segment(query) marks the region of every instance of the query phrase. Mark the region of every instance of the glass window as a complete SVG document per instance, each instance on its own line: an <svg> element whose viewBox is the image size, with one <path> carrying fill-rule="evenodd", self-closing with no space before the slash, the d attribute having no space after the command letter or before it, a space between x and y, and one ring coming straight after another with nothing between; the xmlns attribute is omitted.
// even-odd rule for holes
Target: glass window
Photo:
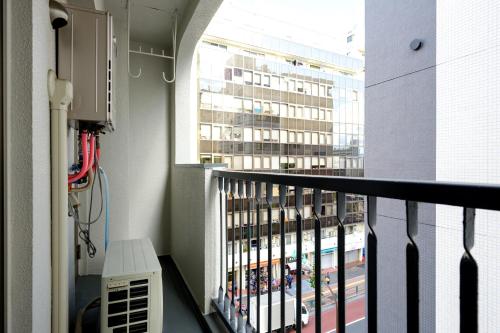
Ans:
<svg viewBox="0 0 500 333"><path fill-rule="evenodd" d="M319 90L319 96L321 97L325 97L326 95L325 87L324 85L320 85Z"/></svg>
<svg viewBox="0 0 500 333"><path fill-rule="evenodd" d="M244 80L245 84L251 85L253 82L253 75L251 71L244 71Z"/></svg>
<svg viewBox="0 0 500 333"><path fill-rule="evenodd" d="M308 107L304 107L304 118L307 119L311 119L311 109Z"/></svg>
<svg viewBox="0 0 500 333"><path fill-rule="evenodd" d="M320 160L320 166L321 168L325 168L326 164L326 159L323 157L321 157Z"/></svg>
<svg viewBox="0 0 500 333"><path fill-rule="evenodd" d="M311 157L304 157L304 169L308 170L311 169Z"/></svg>
<svg viewBox="0 0 500 333"><path fill-rule="evenodd" d="M261 129L254 129L254 141L260 142L262 138L261 137Z"/></svg>
<svg viewBox="0 0 500 333"><path fill-rule="evenodd" d="M305 132L304 135L304 143L307 144L311 144L311 132Z"/></svg>
<svg viewBox="0 0 500 333"><path fill-rule="evenodd" d="M279 130L272 130L272 141L274 142L278 142L279 140Z"/></svg>
<svg viewBox="0 0 500 333"><path fill-rule="evenodd" d="M234 68L234 78L233 78L235 83L243 84L243 73L242 69L238 68Z"/></svg>
<svg viewBox="0 0 500 333"><path fill-rule="evenodd" d="M234 156L234 160L233 158L234 164L234 169L237 170L242 170L243 168L243 156Z"/></svg>
<svg viewBox="0 0 500 333"><path fill-rule="evenodd" d="M288 167L292 169L294 169L296 167L295 158L293 157L289 157L288 160Z"/></svg>
<svg viewBox="0 0 500 333"><path fill-rule="evenodd" d="M297 81L297 90L299 93L303 93L304 89L303 88L303 81Z"/></svg>
<svg viewBox="0 0 500 333"><path fill-rule="evenodd" d="M221 140L221 135L222 127L220 126L213 126L212 131L212 139L215 140Z"/></svg>
<svg viewBox="0 0 500 333"><path fill-rule="evenodd" d="M326 120L328 121L332 121L332 112L329 110L327 110L326 113Z"/></svg>
<svg viewBox="0 0 500 333"><path fill-rule="evenodd" d="M285 130L281 130L280 133L280 143L288 143L288 132Z"/></svg>
<svg viewBox="0 0 500 333"><path fill-rule="evenodd" d="M242 139L242 129L239 127L234 127L233 130L233 136L235 141L241 141Z"/></svg>
<svg viewBox="0 0 500 333"><path fill-rule="evenodd" d="M357 90L353 90L352 93L352 101L358 101L358 92Z"/></svg>
<svg viewBox="0 0 500 333"><path fill-rule="evenodd" d="M288 168L288 158L285 156L281 156L280 159L280 169L285 170L289 169Z"/></svg>
<svg viewBox="0 0 500 333"><path fill-rule="evenodd" d="M289 91L294 92L296 88L295 83L297 82L294 80L290 80L288 85Z"/></svg>
<svg viewBox="0 0 500 333"><path fill-rule="evenodd" d="M270 169L271 166L270 157L263 157L263 168L266 169Z"/></svg>
<svg viewBox="0 0 500 333"><path fill-rule="evenodd" d="M253 160L252 156L246 155L244 157L244 169L252 169L253 166L252 161Z"/></svg>
<svg viewBox="0 0 500 333"><path fill-rule="evenodd" d="M225 80L230 81L232 81L232 69L230 68L225 68L224 72L224 76Z"/></svg>
<svg viewBox="0 0 500 333"><path fill-rule="evenodd" d="M289 143L295 143L295 139L296 133L292 131L290 131L289 134Z"/></svg>
<svg viewBox="0 0 500 333"><path fill-rule="evenodd" d="M312 108L312 119L318 119L318 117L319 113L317 108Z"/></svg>
<svg viewBox="0 0 500 333"><path fill-rule="evenodd" d="M287 104L280 104L280 116L283 117L288 117L288 108Z"/></svg>
<svg viewBox="0 0 500 333"><path fill-rule="evenodd" d="M250 142L254 141L252 139L252 128L244 128L244 141L246 142Z"/></svg>
<svg viewBox="0 0 500 333"><path fill-rule="evenodd" d="M280 89L279 78L278 76L272 76L271 79L271 88L274 89L278 90Z"/></svg>
<svg viewBox="0 0 500 333"><path fill-rule="evenodd" d="M261 167L261 157L255 156L254 159L254 164L253 168L256 169L260 169Z"/></svg>
<svg viewBox="0 0 500 333"><path fill-rule="evenodd" d="M228 168L230 168L231 170L232 166L232 158L231 156L228 156L224 157L224 163L227 164Z"/></svg>
<svg viewBox="0 0 500 333"><path fill-rule="evenodd" d="M297 143L302 144L303 142L303 132L298 132L296 136L296 141Z"/></svg>
<svg viewBox="0 0 500 333"><path fill-rule="evenodd" d="M262 111L262 102L260 101L254 101L254 112L257 113L261 113Z"/></svg>
<svg viewBox="0 0 500 333"><path fill-rule="evenodd" d="M271 164L271 168L275 170L278 170L279 168L279 156L272 156Z"/></svg>
<svg viewBox="0 0 500 333"><path fill-rule="evenodd" d="M318 157L312 157L311 161L311 165L312 169L316 169L319 168L319 161Z"/></svg>
<svg viewBox="0 0 500 333"><path fill-rule="evenodd" d="M287 91L288 89L288 83L285 78L280 78L280 90L283 91Z"/></svg>
<svg viewBox="0 0 500 333"><path fill-rule="evenodd" d="M275 115L279 115L279 104L277 103L272 103L272 114Z"/></svg>
<svg viewBox="0 0 500 333"><path fill-rule="evenodd" d="M304 168L303 159L304 158L301 157L297 158L297 167L298 169L302 169Z"/></svg>
<svg viewBox="0 0 500 333"><path fill-rule="evenodd" d="M263 140L266 141L270 141L271 137L270 139L271 134L270 130L266 129L264 129L263 132Z"/></svg>
<svg viewBox="0 0 500 333"><path fill-rule="evenodd" d="M321 120L325 120L325 111L324 109L320 109L319 112L319 119Z"/></svg>
<svg viewBox="0 0 500 333"><path fill-rule="evenodd" d="M270 87L270 76L268 75L264 75L263 78L263 86L266 87Z"/></svg>
<svg viewBox="0 0 500 333"><path fill-rule="evenodd" d="M312 134L312 139L311 141L313 145L317 145L319 140L318 139L318 133L314 132Z"/></svg>
<svg viewBox="0 0 500 333"><path fill-rule="evenodd" d="M318 96L318 84L314 83L312 85L312 95L314 96Z"/></svg>
<svg viewBox="0 0 500 333"><path fill-rule="evenodd" d="M212 163L212 160L211 155L206 155L202 154L201 156L200 154L200 162L201 164Z"/></svg>
<svg viewBox="0 0 500 333"><path fill-rule="evenodd" d="M200 108L209 109L211 109L211 100L212 98L211 93L207 92L203 92L201 93L200 102Z"/></svg>
<svg viewBox="0 0 500 333"><path fill-rule="evenodd" d="M270 103L268 102L264 102L263 105L263 112L267 114L271 113L270 112Z"/></svg>
<svg viewBox="0 0 500 333"><path fill-rule="evenodd" d="M200 125L200 139L203 140L210 140L211 138L211 126L209 125Z"/></svg>
<svg viewBox="0 0 500 333"><path fill-rule="evenodd" d="M327 145L331 145L332 143L332 136L331 134L327 134L326 137L326 143Z"/></svg>
<svg viewBox="0 0 500 333"><path fill-rule="evenodd" d="M296 110L296 117L299 118L303 118L303 107L297 107Z"/></svg>
<svg viewBox="0 0 500 333"><path fill-rule="evenodd" d="M261 74L255 73L253 75L253 80L255 85L261 85Z"/></svg>
<svg viewBox="0 0 500 333"><path fill-rule="evenodd" d="M321 133L319 137L319 144L326 144L325 139L325 134L323 134Z"/></svg>
<svg viewBox="0 0 500 333"><path fill-rule="evenodd" d="M243 102L244 107L244 111L247 112L252 112L252 100L248 99L245 99Z"/></svg>
<svg viewBox="0 0 500 333"><path fill-rule="evenodd" d="M309 218L313 215L310 214L312 213L311 206L306 206L308 205L304 206L304 213L303 217L305 218ZM310 232L305 232L304 235L304 239L305 241L307 237L308 240L312 240L312 236Z"/></svg>
<svg viewBox="0 0 500 333"><path fill-rule="evenodd" d="M311 95L311 83L307 82L304 82L304 93L307 95Z"/></svg>
<svg viewBox="0 0 500 333"><path fill-rule="evenodd" d="M233 110L236 112L242 112L243 108L243 100L239 98L234 98L233 101Z"/></svg>
<svg viewBox="0 0 500 333"><path fill-rule="evenodd" d="M333 95L333 88L332 86L328 86L327 89L327 96L332 97Z"/></svg>

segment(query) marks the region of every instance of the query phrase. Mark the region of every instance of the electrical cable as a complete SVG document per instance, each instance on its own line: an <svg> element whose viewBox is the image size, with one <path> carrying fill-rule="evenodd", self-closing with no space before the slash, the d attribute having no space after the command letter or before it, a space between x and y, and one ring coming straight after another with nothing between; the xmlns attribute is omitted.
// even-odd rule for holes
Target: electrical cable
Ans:
<svg viewBox="0 0 500 333"><path fill-rule="evenodd" d="M99 172L101 176L101 173L104 181L105 205L105 224L104 229L105 239L105 249L106 251L109 241L109 184L107 176L103 168L99 166Z"/></svg>

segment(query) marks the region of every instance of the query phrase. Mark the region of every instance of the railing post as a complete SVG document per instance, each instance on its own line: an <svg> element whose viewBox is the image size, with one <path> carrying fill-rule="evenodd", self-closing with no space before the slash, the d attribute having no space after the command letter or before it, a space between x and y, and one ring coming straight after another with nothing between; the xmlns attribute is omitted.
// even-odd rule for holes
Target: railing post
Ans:
<svg viewBox="0 0 500 333"><path fill-rule="evenodd" d="M260 270L260 258L261 244L260 221L260 210L261 190L262 186L260 182L255 182L255 196L257 203L256 209L257 225L256 235L257 237L257 259L256 272L257 270L256 279L257 290L256 313L256 317L257 321L256 324L256 328L257 332L260 332L260 319L261 315L260 306L260 296L261 292L260 287L260 277L261 279Z"/></svg>
<svg viewBox="0 0 500 333"><path fill-rule="evenodd" d="M228 234L227 236L228 228L228 194L230 185L230 181L228 178L224 178L225 205L226 214L225 219L225 231L224 235L225 243L225 266L226 266L224 282L225 284L225 292L226 290L224 301L224 312L226 319L230 319L230 301L228 293L229 292L228 287L228 258L229 260L228 253Z"/></svg>
<svg viewBox="0 0 500 333"><path fill-rule="evenodd" d="M315 238L314 268L315 280L314 278L315 284L315 333L321 333L322 326L321 323L321 223L320 218L322 207L322 194L320 189L314 189L313 195L314 197L314 207L313 205L315 220L314 230Z"/></svg>
<svg viewBox="0 0 500 333"><path fill-rule="evenodd" d="M230 319L231 328L232 326L235 331L237 329L236 322L236 316L235 295L235 281L236 283L235 274L235 218L235 205L237 189L236 188L236 180L231 178L231 188L232 210L232 272L231 295Z"/></svg>
<svg viewBox="0 0 500 333"><path fill-rule="evenodd" d="M474 333L478 332L478 266L470 251L471 251L474 245L474 235L475 213L475 209L471 208L464 208L463 217L463 245L465 251L460 262L460 333Z"/></svg>
<svg viewBox="0 0 500 333"><path fill-rule="evenodd" d="M242 296L243 284L242 280L243 274L243 268L242 263L243 257L242 253L243 231L242 233L244 203L243 200L243 195L244 191L243 180L238 180L238 185L239 207L239 217L240 215L238 227L239 231L239 238L238 242L239 246L239 270L238 272L239 282L236 289L236 295L239 301L239 308L238 310L239 314L237 322L238 322L238 332L243 333L245 328L242 309ZM237 291L239 287L239 292Z"/></svg>
<svg viewBox="0 0 500 333"><path fill-rule="evenodd" d="M219 211L220 219L220 285L218 293L218 305L221 310L223 310L224 302L223 278L223 197L222 193L224 189L223 182L223 178L218 176L218 187L220 203Z"/></svg>
<svg viewBox="0 0 500 333"><path fill-rule="evenodd" d="M373 227L376 225L377 215L377 197L369 196L368 199L368 213L367 222L369 229L367 237L367 279L367 315L368 333L377 333L377 238Z"/></svg>
<svg viewBox="0 0 500 333"><path fill-rule="evenodd" d="M302 331L302 319L301 321L302 313L302 217L300 211L303 207L303 188L295 186L295 204L297 213L296 226L296 268L296 332L301 333Z"/></svg>
<svg viewBox="0 0 500 333"><path fill-rule="evenodd" d="M337 333L345 333L345 307L346 303L345 296L345 231L344 222L346 215L346 195L342 192L337 192L337 216L338 224L337 228L338 242L338 288L337 295L338 293L337 312Z"/></svg>
<svg viewBox="0 0 500 333"><path fill-rule="evenodd" d="M414 239L418 232L418 206L417 202L410 201L406 201L407 230L407 234L409 241L406 247L406 271L407 293L407 333L419 333L419 251Z"/></svg>
<svg viewBox="0 0 500 333"><path fill-rule="evenodd" d="M279 195L280 217L280 320L281 333L285 333L285 290L286 286L285 281L285 221L285 204L287 187L284 185L279 185Z"/></svg>
<svg viewBox="0 0 500 333"><path fill-rule="evenodd" d="M268 251L268 272L267 277L268 281L268 314L267 318L268 328L268 332L272 332L272 211L273 189L273 183L266 183L266 200L268 207L267 235Z"/></svg>
<svg viewBox="0 0 500 333"><path fill-rule="evenodd" d="M251 220L252 216L252 195L253 197L252 188L252 182L246 180L246 193L248 209L247 210L247 271L247 321L246 325L247 327L246 331L251 331L250 315L251 305L250 300L251 302L251 248L252 228L252 224Z"/></svg>

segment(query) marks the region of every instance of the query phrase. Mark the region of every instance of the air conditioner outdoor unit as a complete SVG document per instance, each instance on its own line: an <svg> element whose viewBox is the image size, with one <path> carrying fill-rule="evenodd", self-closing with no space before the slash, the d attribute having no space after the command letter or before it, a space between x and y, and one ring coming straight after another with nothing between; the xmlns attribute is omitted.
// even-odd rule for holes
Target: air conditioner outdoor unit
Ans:
<svg viewBox="0 0 500 333"><path fill-rule="evenodd" d="M163 309L162 282L162 270L153 246L149 239L136 239L130 240L115 241L110 243L106 252L101 284L101 332L120 333L139 333L143 332L154 333L162 333Z"/></svg>

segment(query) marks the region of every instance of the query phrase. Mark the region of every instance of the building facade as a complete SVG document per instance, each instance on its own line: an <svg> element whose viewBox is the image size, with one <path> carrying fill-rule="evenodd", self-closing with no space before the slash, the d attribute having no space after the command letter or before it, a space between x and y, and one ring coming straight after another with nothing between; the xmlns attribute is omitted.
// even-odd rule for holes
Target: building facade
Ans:
<svg viewBox="0 0 500 333"><path fill-rule="evenodd" d="M290 42L267 37L267 47L258 47L212 36L205 36L198 48L199 155L201 163L226 163L230 169L239 170L301 174L362 177L364 165L364 109L363 78L359 76L363 69L363 60L356 59ZM364 202L363 197L348 195L347 219L346 262L351 263L363 260L364 237L363 216ZM326 192L323 196L322 227L322 269L336 268L336 219L335 194ZM311 266L313 261L314 241L312 206L312 193L305 191L303 238L304 266ZM287 199L286 230L286 261L292 268L295 261L295 209L291 200ZM273 244L274 276L278 276L279 260L279 206L272 208ZM246 231L247 225L246 214L228 217L228 237L231 241L233 219L238 239L240 224ZM267 236L261 238L261 266L267 266ZM251 268L255 269L257 243L255 226L250 225L254 234ZM262 214L262 230L267 230L267 214ZM248 268L245 253L243 267ZM237 254L235 265L239 266ZM283 47L290 51L283 53ZM247 251L245 241L243 251Z"/></svg>

